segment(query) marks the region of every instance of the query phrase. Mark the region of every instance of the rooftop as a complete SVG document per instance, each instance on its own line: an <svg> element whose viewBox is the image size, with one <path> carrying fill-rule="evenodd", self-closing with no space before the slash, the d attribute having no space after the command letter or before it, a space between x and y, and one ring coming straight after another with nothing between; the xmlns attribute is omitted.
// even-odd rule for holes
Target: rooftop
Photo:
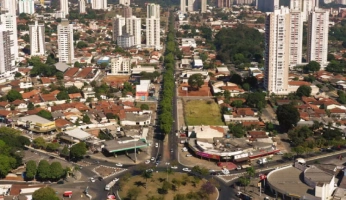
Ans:
<svg viewBox="0 0 346 200"><path fill-rule="evenodd" d="M131 149L140 148L144 148L148 146L146 142L143 140L133 139L135 138L129 137L125 137L127 138L117 140L113 140L105 141L104 144L105 145L104 149L111 153L113 152L117 152Z"/></svg>
<svg viewBox="0 0 346 200"><path fill-rule="evenodd" d="M88 133L78 128L75 129L67 131L65 131L65 135L66 134L70 136L80 140L84 140L88 139L91 135Z"/></svg>
<svg viewBox="0 0 346 200"><path fill-rule="evenodd" d="M43 124L53 122L37 115L27 115L29 116L20 117L19 120L24 122L28 121L32 123L38 123Z"/></svg>
<svg viewBox="0 0 346 200"><path fill-rule="evenodd" d="M146 121L150 119L150 113L137 114L137 113L128 112L127 111L125 120L136 121Z"/></svg>

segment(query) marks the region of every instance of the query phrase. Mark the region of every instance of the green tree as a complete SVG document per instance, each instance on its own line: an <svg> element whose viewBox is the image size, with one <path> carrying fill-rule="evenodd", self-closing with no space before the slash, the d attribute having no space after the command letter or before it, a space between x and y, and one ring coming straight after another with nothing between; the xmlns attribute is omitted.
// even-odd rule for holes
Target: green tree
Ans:
<svg viewBox="0 0 346 200"><path fill-rule="evenodd" d="M314 61L310 61L308 64L303 67L303 70L306 72L315 72L320 70L320 64L318 62Z"/></svg>
<svg viewBox="0 0 346 200"><path fill-rule="evenodd" d="M235 73L231 76L230 81L230 82L234 83L238 85L241 85L242 83L242 77L238 74Z"/></svg>
<svg viewBox="0 0 346 200"><path fill-rule="evenodd" d="M22 74L18 72L15 73L15 78L18 78L22 76Z"/></svg>
<svg viewBox="0 0 346 200"><path fill-rule="evenodd" d="M241 108L243 105L243 101L239 100L234 100L236 101L232 101L231 106L238 108Z"/></svg>
<svg viewBox="0 0 346 200"><path fill-rule="evenodd" d="M34 179L37 171L37 165L35 161L31 160L27 162L26 165L26 179L30 180Z"/></svg>
<svg viewBox="0 0 346 200"><path fill-rule="evenodd" d="M234 135L233 136L237 137L238 138L244 137L245 132L243 126L240 124L234 124L236 125L230 124L229 127L230 132Z"/></svg>
<svg viewBox="0 0 346 200"><path fill-rule="evenodd" d="M68 147L65 145L62 150L61 149L60 155L64 157L69 157L70 153Z"/></svg>
<svg viewBox="0 0 346 200"><path fill-rule="evenodd" d="M58 72L55 74L57 79L60 80L62 80L64 78L64 74L63 73L59 71L60 72Z"/></svg>
<svg viewBox="0 0 346 200"><path fill-rule="evenodd" d="M0 178L4 178L8 173L8 172L16 166L16 159L12 157L6 155L0 154Z"/></svg>
<svg viewBox="0 0 346 200"><path fill-rule="evenodd" d="M310 86L304 85L302 85L297 89L296 94L297 96L302 97L304 96L309 97L311 93L312 89Z"/></svg>
<svg viewBox="0 0 346 200"><path fill-rule="evenodd" d="M250 85L248 83L244 83L242 86L242 87L245 91L249 91L250 89Z"/></svg>
<svg viewBox="0 0 346 200"><path fill-rule="evenodd" d="M339 90L338 91L338 96L337 101L342 104L346 104L346 95L343 91Z"/></svg>
<svg viewBox="0 0 346 200"><path fill-rule="evenodd" d="M73 158L79 159L83 157L86 153L87 149L86 144L84 142L80 142L80 143L73 145L70 149L70 156Z"/></svg>
<svg viewBox="0 0 346 200"><path fill-rule="evenodd" d="M145 189L147 189L147 180L151 178L152 176L152 172L150 171L145 170L142 174L142 176L145 180L146 182Z"/></svg>
<svg viewBox="0 0 346 200"><path fill-rule="evenodd" d="M266 94L262 92L256 92L248 94L247 98L246 99L246 104L251 107L255 107L259 109L259 110L263 109L266 105L266 101L265 98Z"/></svg>
<svg viewBox="0 0 346 200"><path fill-rule="evenodd" d="M79 68L81 68L81 64L77 61L74 63L74 67Z"/></svg>
<svg viewBox="0 0 346 200"><path fill-rule="evenodd" d="M81 90L79 89L75 86L72 86L67 88L68 94L79 93L80 93Z"/></svg>
<svg viewBox="0 0 346 200"><path fill-rule="evenodd" d="M83 119L83 123L85 123L90 124L91 122L91 121L88 115L86 114L84 114L83 117L82 121Z"/></svg>
<svg viewBox="0 0 346 200"><path fill-rule="evenodd" d="M53 143L48 143L46 146L46 150L49 151L54 151L58 150L59 146L60 147L59 143L55 142Z"/></svg>
<svg viewBox="0 0 346 200"><path fill-rule="evenodd" d="M33 193L32 198L34 200L59 200L59 197L57 197L55 191L50 187L43 187L38 190L37 190Z"/></svg>
<svg viewBox="0 0 346 200"><path fill-rule="evenodd" d="M141 104L140 109L143 110L149 110L149 108L148 104Z"/></svg>
<svg viewBox="0 0 346 200"><path fill-rule="evenodd" d="M35 107L33 103L31 102L29 102L28 106L28 110L33 110Z"/></svg>
<svg viewBox="0 0 346 200"><path fill-rule="evenodd" d="M61 91L57 94L56 98L59 100L65 100L69 99L69 97L68 92L64 90L65 91Z"/></svg>
<svg viewBox="0 0 346 200"><path fill-rule="evenodd" d="M57 180L61 178L65 175L65 171L62 166L60 162L52 162L50 166L50 178L54 180Z"/></svg>
<svg viewBox="0 0 346 200"><path fill-rule="evenodd" d="M286 130L290 129L291 128L297 124L300 119L300 115L296 107L295 107L291 104L288 104L284 105L280 105L277 109L276 113L278 121L279 121L280 127Z"/></svg>
<svg viewBox="0 0 346 200"><path fill-rule="evenodd" d="M254 177L256 172L253 166L249 167L246 169L247 176L248 175L250 177Z"/></svg>
<svg viewBox="0 0 346 200"><path fill-rule="evenodd" d="M51 177L50 174L50 165L47 160L41 160L38 165L37 174L39 179L42 180L46 180L50 178Z"/></svg>
<svg viewBox="0 0 346 200"><path fill-rule="evenodd" d="M190 76L188 80L188 83L190 87L197 88L197 89L201 87L204 83L204 79L202 75L203 74L194 74Z"/></svg>
<svg viewBox="0 0 346 200"><path fill-rule="evenodd" d="M52 120L53 118L51 112L50 112L46 110L42 110L38 112L37 115L49 120Z"/></svg>
<svg viewBox="0 0 346 200"><path fill-rule="evenodd" d="M141 189L137 187L133 187L129 189L127 193L127 196L126 196L128 200L136 200L139 196L140 192L141 194Z"/></svg>
<svg viewBox="0 0 346 200"><path fill-rule="evenodd" d="M38 137L33 140L33 145L37 148L43 149L46 148L47 145L45 140L41 137Z"/></svg>
<svg viewBox="0 0 346 200"><path fill-rule="evenodd" d="M83 41L79 41L76 46L76 47L80 49L88 47L88 44L87 43Z"/></svg>
<svg viewBox="0 0 346 200"><path fill-rule="evenodd" d="M244 191L246 191L246 187L250 184L250 179L247 177L243 176L239 178L239 181L242 186L244 186Z"/></svg>
<svg viewBox="0 0 346 200"><path fill-rule="evenodd" d="M8 101L12 102L18 99L22 100L20 99L22 99L22 95L17 91L12 89L13 90L11 90L7 93L6 97Z"/></svg>

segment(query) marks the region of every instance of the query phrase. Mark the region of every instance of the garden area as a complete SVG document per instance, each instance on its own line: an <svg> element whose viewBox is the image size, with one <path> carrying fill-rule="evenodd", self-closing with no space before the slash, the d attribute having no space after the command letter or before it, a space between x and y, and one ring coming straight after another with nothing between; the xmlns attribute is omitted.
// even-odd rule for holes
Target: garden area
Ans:
<svg viewBox="0 0 346 200"><path fill-rule="evenodd" d="M184 173L176 173L172 172L168 173L162 172L157 173L148 171L150 172L145 171L142 175L136 176L130 176L125 180L121 179L119 184L121 189L119 193L120 197L125 200L139 200L156 199L165 200L182 199L186 199L215 200L217 196L217 190L213 181L209 181L200 178L196 176L191 176Z"/></svg>
<svg viewBox="0 0 346 200"><path fill-rule="evenodd" d="M222 122L222 118L219 106L212 99L210 100L184 100L184 111L185 123L190 126L197 125L225 125L223 121Z"/></svg>

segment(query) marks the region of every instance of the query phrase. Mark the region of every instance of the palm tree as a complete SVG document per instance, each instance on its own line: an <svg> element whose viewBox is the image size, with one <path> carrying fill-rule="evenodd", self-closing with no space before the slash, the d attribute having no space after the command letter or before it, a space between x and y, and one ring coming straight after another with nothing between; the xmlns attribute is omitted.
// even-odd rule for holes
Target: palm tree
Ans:
<svg viewBox="0 0 346 200"><path fill-rule="evenodd" d="M145 189L147 188L147 180L153 176L151 175L153 175L151 171L145 171L142 173L142 177L146 180Z"/></svg>
<svg viewBox="0 0 346 200"><path fill-rule="evenodd" d="M250 167L246 169L246 171L248 175L251 179L252 176L253 178L255 174L255 170L254 167Z"/></svg>

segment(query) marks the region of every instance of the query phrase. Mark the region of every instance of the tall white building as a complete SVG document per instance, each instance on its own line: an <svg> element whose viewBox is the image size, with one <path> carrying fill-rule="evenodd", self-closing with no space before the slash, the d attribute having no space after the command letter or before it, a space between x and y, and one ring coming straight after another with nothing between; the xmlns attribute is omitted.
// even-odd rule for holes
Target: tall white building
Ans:
<svg viewBox="0 0 346 200"><path fill-rule="evenodd" d="M5 76L5 77L9 76L12 72L16 71L15 64L14 66L12 62L13 58L13 54L11 53L12 45L11 40L10 38L12 33L4 26L6 25L1 24L0 27L0 71L1 77Z"/></svg>
<svg viewBox="0 0 346 200"><path fill-rule="evenodd" d="M316 4L316 0L291 0L290 3L290 9L294 10L298 10L302 12L303 22L307 21L309 15L312 10L317 6Z"/></svg>
<svg viewBox="0 0 346 200"><path fill-rule="evenodd" d="M8 11L9 14L16 15L17 7L17 0L1 0L1 9L7 11Z"/></svg>
<svg viewBox="0 0 346 200"><path fill-rule="evenodd" d="M328 46L328 36L329 16L329 12L321 9L315 8L315 10L310 13L308 21L308 30L307 53L307 60L308 62L313 61L319 62L321 66L322 67L326 65L327 64Z"/></svg>
<svg viewBox="0 0 346 200"><path fill-rule="evenodd" d="M119 4L127 6L131 5L130 4L130 0L119 0Z"/></svg>
<svg viewBox="0 0 346 200"><path fill-rule="evenodd" d="M123 17L119 15L118 15L113 18L113 41L116 41L118 36L120 36L126 33L126 26L125 28L126 22L126 18Z"/></svg>
<svg viewBox="0 0 346 200"><path fill-rule="evenodd" d="M79 0L79 13L83 14L86 13L86 4L85 0Z"/></svg>
<svg viewBox="0 0 346 200"><path fill-rule="evenodd" d="M38 24L38 23L36 20L34 25L29 25L29 29L30 45L31 55L45 55L45 28L44 24Z"/></svg>
<svg viewBox="0 0 346 200"><path fill-rule="evenodd" d="M60 0L60 11L62 14L62 18L63 18L67 17L65 16L69 14L69 7L68 0Z"/></svg>
<svg viewBox="0 0 346 200"><path fill-rule="evenodd" d="M152 18L150 17L156 18L160 18L160 5L152 3L148 3L150 4L147 4L147 18Z"/></svg>
<svg viewBox="0 0 346 200"><path fill-rule="evenodd" d="M34 0L19 0L18 3L18 8L19 14L22 13L30 14L30 15L35 13L34 2Z"/></svg>
<svg viewBox="0 0 346 200"><path fill-rule="evenodd" d="M59 62L69 63L73 63L72 62L74 58L74 54L73 35L73 25L68 23L70 22L66 19L62 19L61 23L58 25L57 30L58 42L58 46Z"/></svg>
<svg viewBox="0 0 346 200"><path fill-rule="evenodd" d="M129 17L131 18L126 18L126 33L127 33L134 36L134 44L137 48L141 47L141 18L138 18L134 16Z"/></svg>
<svg viewBox="0 0 346 200"><path fill-rule="evenodd" d="M289 63L290 57L287 55L290 50L289 48L291 32L290 27L290 16L289 9L285 7L281 7L281 9L276 10L273 12L266 14L265 33L265 69L264 86L268 92L278 94L288 94L288 85Z"/></svg>
<svg viewBox="0 0 346 200"><path fill-rule="evenodd" d="M201 0L201 13L205 13L207 10L207 0Z"/></svg>
<svg viewBox="0 0 346 200"><path fill-rule="evenodd" d="M118 57L117 58L113 58L111 61L111 73L112 75L116 75L131 74L131 69L130 58Z"/></svg>
<svg viewBox="0 0 346 200"><path fill-rule="evenodd" d="M156 4L148 4L147 7L146 29L146 46L149 47L156 48L154 49L160 50L161 49L160 42L160 6Z"/></svg>
<svg viewBox="0 0 346 200"><path fill-rule="evenodd" d="M91 3L92 9L97 10L107 10L107 0L91 0Z"/></svg>
<svg viewBox="0 0 346 200"><path fill-rule="evenodd" d="M303 13L297 10L290 10L290 28L289 39L290 37L289 44L289 65L291 69L297 65L302 63L302 52L303 32Z"/></svg>
<svg viewBox="0 0 346 200"><path fill-rule="evenodd" d="M186 13L187 8L186 4L186 0L180 0L180 9L181 13Z"/></svg>
<svg viewBox="0 0 346 200"><path fill-rule="evenodd" d="M10 31L11 48L12 62L12 66L15 66L15 62L18 58L18 43L17 26L16 15L13 15L9 13L5 13L0 15L0 22L5 25L6 30Z"/></svg>

